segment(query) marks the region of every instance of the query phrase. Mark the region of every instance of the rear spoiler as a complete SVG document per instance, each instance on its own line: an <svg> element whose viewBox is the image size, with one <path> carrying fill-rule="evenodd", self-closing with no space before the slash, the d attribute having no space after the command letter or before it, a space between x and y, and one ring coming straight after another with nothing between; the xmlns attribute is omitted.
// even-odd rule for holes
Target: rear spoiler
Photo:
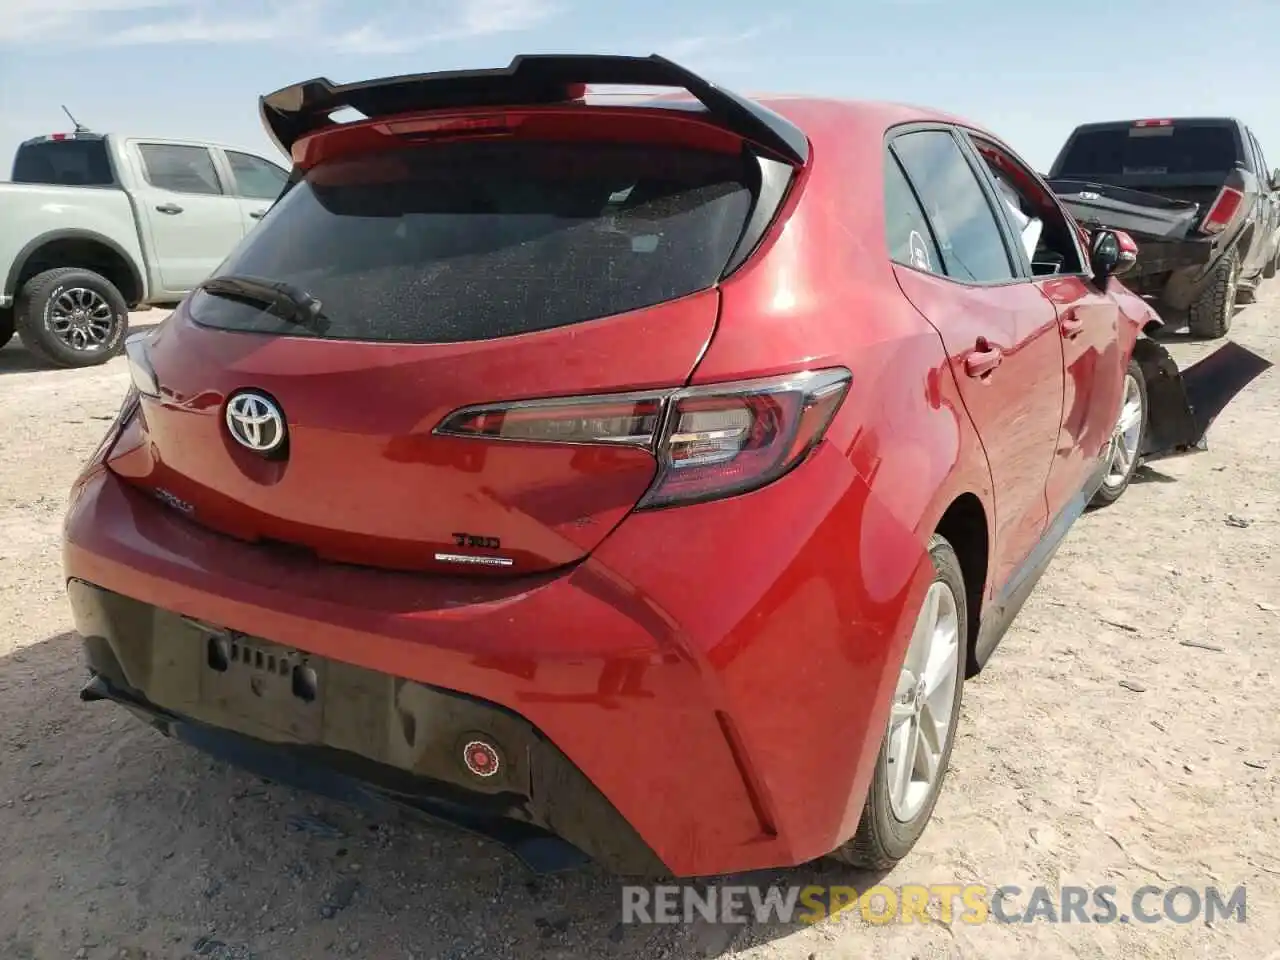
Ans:
<svg viewBox="0 0 1280 960"><path fill-rule="evenodd" d="M265 129L275 144L289 157L297 140L334 124L329 114L350 107L371 119L409 112L492 106L525 106L560 103L578 98L586 84L683 88L702 104L710 121L798 166L806 164L809 154L808 139L796 125L761 105L715 85L657 54L646 57L599 55L519 55L505 68L442 72L394 77L341 85L322 78L297 83L260 98L260 113Z"/></svg>

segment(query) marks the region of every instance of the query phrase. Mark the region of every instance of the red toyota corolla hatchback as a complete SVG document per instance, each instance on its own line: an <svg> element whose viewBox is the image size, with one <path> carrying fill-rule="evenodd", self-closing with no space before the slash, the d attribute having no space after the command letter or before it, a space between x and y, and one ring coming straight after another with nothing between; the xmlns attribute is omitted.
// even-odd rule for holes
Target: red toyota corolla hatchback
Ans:
<svg viewBox="0 0 1280 960"><path fill-rule="evenodd" d="M618 872L703 875L798 863L824 854L882 867L906 854L930 818L952 747L964 677L988 657L1065 533L1090 501L1113 501L1142 457L1197 448L1211 403L1192 411L1167 354L1140 334L1153 312L1111 278L1134 254L1124 234L1084 235L1030 168L995 137L955 119L911 107L792 98L752 101L725 91L660 58L523 57L506 69L400 78L343 86L311 80L262 99L264 123L296 167L284 195L222 267L159 328L128 343L133 386L118 419L75 486L64 533L67 588L93 676L81 695L125 704L170 734L270 776L351 797L389 798L499 838L537 865L583 851ZM683 87L689 95L603 100L584 94L586 83ZM366 118L339 124L329 114L350 106Z"/></svg>

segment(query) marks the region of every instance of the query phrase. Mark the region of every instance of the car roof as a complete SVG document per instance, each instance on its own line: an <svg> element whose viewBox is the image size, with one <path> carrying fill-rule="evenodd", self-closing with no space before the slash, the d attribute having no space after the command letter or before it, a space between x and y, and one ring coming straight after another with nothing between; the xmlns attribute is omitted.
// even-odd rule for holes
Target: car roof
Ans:
<svg viewBox="0 0 1280 960"><path fill-rule="evenodd" d="M1001 137L962 117L933 108L899 102L821 97L811 95L779 93L744 93L743 96L791 121L811 138L854 133L864 135L878 128L881 133L895 126L912 123L940 123L960 126L980 132L999 141ZM589 90L586 99L590 103L614 106L658 107L686 110L694 113L705 112L705 108L685 91L620 93Z"/></svg>

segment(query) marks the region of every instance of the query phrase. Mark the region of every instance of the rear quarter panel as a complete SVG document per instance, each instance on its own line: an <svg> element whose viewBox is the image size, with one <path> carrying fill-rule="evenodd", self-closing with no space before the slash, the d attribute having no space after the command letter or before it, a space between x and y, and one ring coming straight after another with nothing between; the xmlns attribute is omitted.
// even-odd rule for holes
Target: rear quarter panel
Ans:
<svg viewBox="0 0 1280 960"><path fill-rule="evenodd" d="M0 183L0 284L0 295L15 296L17 279L22 263L43 237L72 232L100 237L110 241L132 260L141 275L145 273L136 220L129 198L123 190L116 188Z"/></svg>
<svg viewBox="0 0 1280 960"><path fill-rule="evenodd" d="M780 834L797 858L827 853L855 831L888 715L889 701L917 608L932 574L926 545L948 505L963 492L991 504L990 470L956 391L939 336L904 298L894 279L883 236L882 126L853 112L818 111L808 116L799 104L793 117L814 141L814 157L765 243L745 267L723 284L722 321L691 382L702 384L824 366L847 366L854 374L850 391L818 451L766 496L749 495L720 503L733 535L705 534L714 538L714 580L662 595L673 618L691 627L688 638L755 768L768 772L764 788ZM678 538L694 514L670 511L629 521L653 526L657 536Z"/></svg>

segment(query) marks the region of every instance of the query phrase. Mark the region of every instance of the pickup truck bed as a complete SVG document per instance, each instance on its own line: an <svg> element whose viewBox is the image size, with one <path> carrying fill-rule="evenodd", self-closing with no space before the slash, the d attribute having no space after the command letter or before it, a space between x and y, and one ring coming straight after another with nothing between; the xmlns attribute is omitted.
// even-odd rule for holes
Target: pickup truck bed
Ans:
<svg viewBox="0 0 1280 960"><path fill-rule="evenodd" d="M1207 264L1213 253L1212 238L1195 235L1193 231L1201 216L1201 205L1195 202L1173 199L1122 187L1070 179L1054 179L1048 183L1069 211L1079 222L1091 228L1107 226L1127 231L1139 244L1139 258L1129 277L1139 278Z"/></svg>

